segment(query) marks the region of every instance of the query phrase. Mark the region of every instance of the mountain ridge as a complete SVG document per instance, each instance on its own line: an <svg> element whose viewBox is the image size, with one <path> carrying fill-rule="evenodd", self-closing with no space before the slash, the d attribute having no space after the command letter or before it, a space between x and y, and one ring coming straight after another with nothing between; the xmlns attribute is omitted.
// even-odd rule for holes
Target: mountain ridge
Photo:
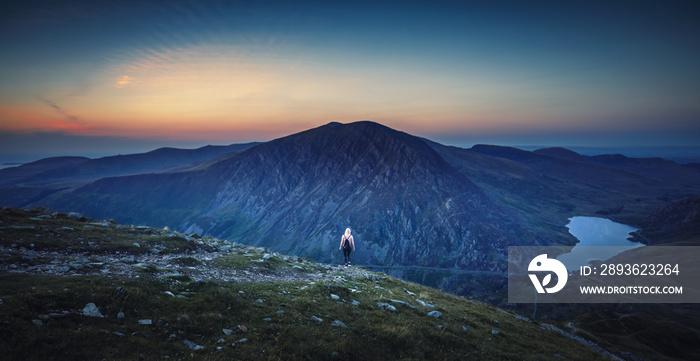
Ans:
<svg viewBox="0 0 700 361"><path fill-rule="evenodd" d="M17 167L0 170L0 185L36 185L82 181L88 181L106 177L163 171L170 168L210 160L225 154L247 149L260 143L253 142L226 146L214 146L210 145L194 149L184 149L165 147L144 153L125 155L117 155L93 159L82 157L60 157L41 160ZM37 172L25 173L25 169L37 169L42 170ZM51 167L41 166L48 161L52 161Z"/></svg>
<svg viewBox="0 0 700 361"><path fill-rule="evenodd" d="M559 149L530 152L514 148L482 145L468 149L446 146L368 121L347 124L331 123L254 146L191 166L186 165L168 172L104 178L78 186L52 185L45 187L5 187L0 190L0 201L12 203L11 194L29 193L32 198L21 206L43 206L66 211L78 211L97 218L112 218L125 223L144 224L215 236L327 262L337 261L339 236L347 226L352 228L358 244L355 260L360 263L471 269L504 269L507 245L559 244L573 245L576 241L564 227L572 215L600 215L636 225L643 223L647 214L671 201L700 193L700 171L666 162L636 160L633 167L601 164L594 158ZM665 170L670 181L646 176L655 166Z"/></svg>

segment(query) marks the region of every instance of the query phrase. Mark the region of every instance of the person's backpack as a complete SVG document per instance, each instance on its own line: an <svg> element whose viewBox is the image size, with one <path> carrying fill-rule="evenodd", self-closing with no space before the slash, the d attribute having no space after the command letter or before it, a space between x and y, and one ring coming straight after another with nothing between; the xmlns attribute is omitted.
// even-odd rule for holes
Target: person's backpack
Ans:
<svg viewBox="0 0 700 361"><path fill-rule="evenodd" d="M351 248L350 242L349 241L349 237L347 237L343 236L343 247L344 249L348 249Z"/></svg>

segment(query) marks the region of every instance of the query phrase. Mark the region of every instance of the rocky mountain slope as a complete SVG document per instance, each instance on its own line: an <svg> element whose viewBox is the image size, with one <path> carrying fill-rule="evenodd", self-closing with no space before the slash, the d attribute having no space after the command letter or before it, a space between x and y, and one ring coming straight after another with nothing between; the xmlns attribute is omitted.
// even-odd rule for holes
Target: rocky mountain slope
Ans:
<svg viewBox="0 0 700 361"><path fill-rule="evenodd" d="M653 244L678 245L698 245L700 242L700 195L696 195L669 204L650 214L645 220L644 225L646 227L639 237L641 241Z"/></svg>
<svg viewBox="0 0 700 361"><path fill-rule="evenodd" d="M100 359L119 360L149 359L268 360L358 360L430 359L441 360L622 360L617 356L574 334L561 325L533 321L511 312L355 267L343 268L211 238L144 227L125 226L108 221L97 221L76 215L2 208L0 214L0 346L6 360Z"/></svg>
<svg viewBox="0 0 700 361"><path fill-rule="evenodd" d="M181 231L202 233L251 245L269 247L277 251L328 261L335 257L339 234L346 227L353 227L358 247L354 260L359 263L418 265L458 268L503 269L507 244L531 244L538 241L516 214L493 202L463 174L457 171L421 139L369 122L348 125L332 124L262 144L204 167L183 172L144 175L103 179L73 190L58 193L34 203L57 209L74 210L100 218L112 217L119 221L172 227Z"/></svg>

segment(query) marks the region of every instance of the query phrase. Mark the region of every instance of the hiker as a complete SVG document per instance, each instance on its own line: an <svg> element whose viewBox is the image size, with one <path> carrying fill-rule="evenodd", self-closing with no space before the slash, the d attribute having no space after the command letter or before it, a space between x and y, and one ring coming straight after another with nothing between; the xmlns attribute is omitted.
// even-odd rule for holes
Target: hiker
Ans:
<svg viewBox="0 0 700 361"><path fill-rule="evenodd" d="M350 264L350 253L355 250L354 239L351 233L350 228L346 228L344 235L341 238L340 247L339 249L343 251L345 266L347 268Z"/></svg>

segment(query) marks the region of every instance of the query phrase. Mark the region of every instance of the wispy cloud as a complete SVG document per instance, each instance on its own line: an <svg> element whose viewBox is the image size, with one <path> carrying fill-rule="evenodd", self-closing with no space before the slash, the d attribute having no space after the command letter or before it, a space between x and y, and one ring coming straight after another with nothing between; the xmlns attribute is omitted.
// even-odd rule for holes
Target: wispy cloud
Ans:
<svg viewBox="0 0 700 361"><path fill-rule="evenodd" d="M88 128L84 121L77 116L69 113L62 107L56 103L50 100L43 98L39 97L38 99L45 104L50 107L58 114L62 115L65 118L54 121L50 125L55 128L70 131L74 131L87 130Z"/></svg>
<svg viewBox="0 0 700 361"><path fill-rule="evenodd" d="M65 116L66 119L69 120L82 123L82 120L81 120L76 116L68 113L60 106L54 102L50 100L42 98L37 99L41 101L52 108L59 114Z"/></svg>

